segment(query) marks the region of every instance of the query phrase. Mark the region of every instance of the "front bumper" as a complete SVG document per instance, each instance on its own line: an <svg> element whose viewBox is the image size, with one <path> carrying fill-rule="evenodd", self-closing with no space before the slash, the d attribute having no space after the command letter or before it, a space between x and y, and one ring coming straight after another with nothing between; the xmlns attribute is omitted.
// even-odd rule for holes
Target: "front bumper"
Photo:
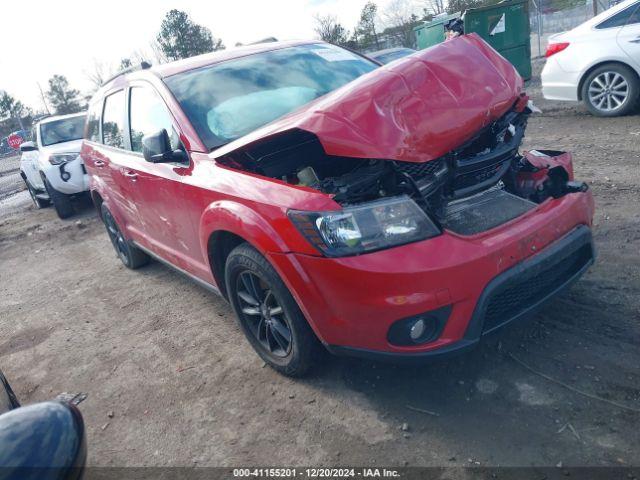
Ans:
<svg viewBox="0 0 640 480"><path fill-rule="evenodd" d="M415 359L453 353L472 347L484 335L511 321L526 317L580 276L594 260L590 230L593 214L593 199L590 192L570 194L558 199L548 200L533 210L506 224L478 235L465 237L446 232L442 235L425 241L354 257L335 258L315 257L293 253L268 255L292 292L317 335L332 352L359 356L401 359ZM451 306L451 312L441 333L434 341L416 346L399 346L388 343L387 336L390 326L398 320L438 309L446 306ZM562 267L574 252L578 256L574 267L542 288L534 298L516 298L512 305L495 300L501 291L514 296L520 291L527 292L527 284L545 278L544 273ZM485 322L490 313L491 325ZM516 282L516 289L508 290Z"/></svg>
<svg viewBox="0 0 640 480"><path fill-rule="evenodd" d="M48 165L45 172L47 179L54 189L62 193L70 195L80 193L89 190L89 178L81 158L79 156L74 160L61 165Z"/></svg>
<svg viewBox="0 0 640 480"><path fill-rule="evenodd" d="M529 318L533 315L545 304L580 278L585 271L594 263L595 255L590 228L584 226L580 226L542 251L499 275L486 286L482 293L462 339L439 349L416 353L385 352L332 345L327 347L333 354L354 356L371 359L413 362L462 353L475 346L480 340L482 336L490 334L511 323Z"/></svg>

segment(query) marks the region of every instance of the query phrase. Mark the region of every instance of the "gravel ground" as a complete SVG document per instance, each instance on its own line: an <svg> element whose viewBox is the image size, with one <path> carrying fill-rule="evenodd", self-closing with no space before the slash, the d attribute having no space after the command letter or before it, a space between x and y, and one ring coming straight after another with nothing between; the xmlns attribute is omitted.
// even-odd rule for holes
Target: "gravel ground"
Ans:
<svg viewBox="0 0 640 480"><path fill-rule="evenodd" d="M512 328L464 357L417 368L400 367L327 357L314 376L295 382L264 367L242 336L226 303L157 262L134 273L124 268L116 258L106 234L88 205L81 205L78 217L62 222L51 209L35 210L24 192L0 203L0 366L25 404L48 399L63 391L89 394L80 406L87 426L90 465L118 466L149 465L382 465L471 466L640 465L640 209L640 116L600 120L587 114L583 108L549 103L539 100L539 84L534 81L528 88L545 113L531 118L525 146L574 150L576 175L590 183L597 201L595 234L599 255L596 265L570 290L526 325ZM602 401L578 393L559 383L609 401Z"/></svg>

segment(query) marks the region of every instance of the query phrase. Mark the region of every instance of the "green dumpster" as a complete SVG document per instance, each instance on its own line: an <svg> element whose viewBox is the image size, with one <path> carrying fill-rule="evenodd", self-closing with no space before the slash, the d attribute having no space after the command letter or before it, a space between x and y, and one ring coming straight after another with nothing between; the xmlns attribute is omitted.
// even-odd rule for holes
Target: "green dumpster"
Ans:
<svg viewBox="0 0 640 480"><path fill-rule="evenodd" d="M425 23L414 28L416 39L416 44L418 49L424 49L444 41L445 39L445 25L448 21L460 16L460 13L440 16L428 23Z"/></svg>
<svg viewBox="0 0 640 480"><path fill-rule="evenodd" d="M475 32L514 65L521 76L526 80L531 79L531 57L528 6L528 0L508 0L497 4L465 10L462 15L465 34ZM444 24L453 18L460 17L460 15L452 15L447 18L439 18L434 21L415 28L418 49L426 48L444 41L444 32L441 37L439 33L444 31Z"/></svg>

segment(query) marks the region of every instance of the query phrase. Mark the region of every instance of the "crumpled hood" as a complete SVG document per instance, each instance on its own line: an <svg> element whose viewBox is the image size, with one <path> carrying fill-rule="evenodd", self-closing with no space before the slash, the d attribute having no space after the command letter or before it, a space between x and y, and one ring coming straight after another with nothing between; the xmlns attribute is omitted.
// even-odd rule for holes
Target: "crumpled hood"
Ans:
<svg viewBox="0 0 640 480"><path fill-rule="evenodd" d="M219 157L260 140L293 129L301 129L316 134L327 154L348 157L424 162L437 158L456 148L474 136L480 129L499 118L512 107L522 92L523 82L514 67L476 34L469 34L424 50L371 72L283 117L215 151L212 156Z"/></svg>

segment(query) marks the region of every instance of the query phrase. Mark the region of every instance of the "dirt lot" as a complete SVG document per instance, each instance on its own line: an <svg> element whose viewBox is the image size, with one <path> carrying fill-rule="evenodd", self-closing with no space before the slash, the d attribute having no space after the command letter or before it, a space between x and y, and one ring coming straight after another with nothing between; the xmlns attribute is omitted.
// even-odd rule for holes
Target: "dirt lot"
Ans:
<svg viewBox="0 0 640 480"><path fill-rule="evenodd" d="M124 268L116 258L101 224L87 205L73 220L59 221L52 209L34 210L25 192L0 202L0 365L25 404L48 399L61 392L86 392L89 396L81 405L88 431L90 465L418 465L441 466L468 465L640 465L640 116L612 119L595 119L582 109L538 101L545 113L531 119L525 146L574 150L577 176L591 184L597 203L595 236L600 255L596 264L582 280L528 324L510 330L465 357L418 368L397 367L330 357L313 377L299 381L289 380L264 367L242 336L226 303L157 262L135 273ZM581 395L530 371L512 357L542 373L579 390L628 406L624 408ZM537 82L528 89L539 98Z"/></svg>

